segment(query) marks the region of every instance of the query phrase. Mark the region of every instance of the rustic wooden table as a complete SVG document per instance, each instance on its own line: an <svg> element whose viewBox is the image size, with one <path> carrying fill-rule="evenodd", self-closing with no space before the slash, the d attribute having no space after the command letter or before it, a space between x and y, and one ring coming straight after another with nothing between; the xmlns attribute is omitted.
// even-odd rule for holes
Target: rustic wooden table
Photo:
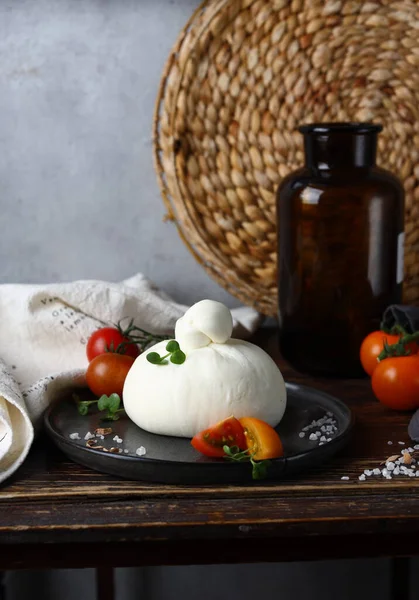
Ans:
<svg viewBox="0 0 419 600"><path fill-rule="evenodd" d="M256 340L278 361L286 379L322 389L344 400L354 411L356 423L352 440L344 451L329 463L302 476L269 484L260 483L253 486L169 486L127 481L94 472L70 462L46 438L41 438L34 446L27 461L14 477L0 488L0 569L32 568L137 566L308 560L382 556L405 557L418 554L419 510L419 478L368 478L363 483L357 478L363 471L377 466L390 455L401 451L400 440L409 445L407 431L408 415L388 411L373 399L368 380L345 381L310 379L293 371L278 358L276 333L268 330L258 334ZM393 560L393 597L402 600L407 597L407 560ZM111 598L110 584L98 594L104 598Z"/></svg>

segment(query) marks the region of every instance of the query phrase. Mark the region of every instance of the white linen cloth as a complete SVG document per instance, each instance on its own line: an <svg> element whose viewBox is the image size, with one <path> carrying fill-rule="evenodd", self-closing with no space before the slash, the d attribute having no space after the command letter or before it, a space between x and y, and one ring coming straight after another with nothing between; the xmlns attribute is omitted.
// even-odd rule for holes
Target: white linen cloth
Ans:
<svg viewBox="0 0 419 600"><path fill-rule="evenodd" d="M119 283L90 280L43 285L13 284L0 284L0 483L9 477L22 463L27 456L44 411L57 394L67 388L85 386L84 374L88 363L85 346L91 333L100 327L114 324L124 318L133 318L136 325L152 333L172 335L177 318L182 316L188 307L175 302L140 273ZM234 324L233 337L248 338L257 328L263 318L253 309L243 307L232 310Z"/></svg>

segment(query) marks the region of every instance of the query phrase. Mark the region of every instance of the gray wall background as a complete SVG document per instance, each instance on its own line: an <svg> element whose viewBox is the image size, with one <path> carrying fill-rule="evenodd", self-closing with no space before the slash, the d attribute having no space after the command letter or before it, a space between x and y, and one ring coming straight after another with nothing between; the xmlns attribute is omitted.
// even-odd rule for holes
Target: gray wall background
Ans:
<svg viewBox="0 0 419 600"><path fill-rule="evenodd" d="M239 304L206 276L182 244L173 225L163 224L164 209L153 170L151 140L152 113L163 64L178 33L199 0L0 0L0 283L65 281L90 278L118 281L141 270L181 302L189 303L208 297L224 301L231 307ZM146 598L152 600L193 599L236 598L247 600L263 593L265 598L321 600L361 598L388 598L388 560L304 564L171 568L117 570L118 599ZM34 588L41 599L89 600L94 597L93 571L7 574L8 600L19 600L32 597Z"/></svg>

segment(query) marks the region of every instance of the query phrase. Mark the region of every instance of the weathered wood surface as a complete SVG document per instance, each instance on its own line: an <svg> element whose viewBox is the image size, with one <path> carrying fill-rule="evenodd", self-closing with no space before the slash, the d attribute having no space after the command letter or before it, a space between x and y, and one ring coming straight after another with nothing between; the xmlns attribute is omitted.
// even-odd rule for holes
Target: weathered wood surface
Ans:
<svg viewBox="0 0 419 600"><path fill-rule="evenodd" d="M32 449L31 455L16 475L0 488L0 568L39 566L75 566L197 563L311 559L333 557L395 555L415 555L419 528L419 478L369 478L364 483L357 480L362 471L377 466L389 456L401 452L400 440L410 444L407 432L408 415L387 410L374 399L367 380L344 381L311 379L301 376L280 362L285 378L324 390L347 402L355 413L356 423L352 439L346 449L328 464L309 473L275 483L246 486L168 486L121 480L89 470L70 462L46 439L39 440ZM266 331L256 339L278 360L275 333ZM351 477L349 481L341 481L343 475Z"/></svg>

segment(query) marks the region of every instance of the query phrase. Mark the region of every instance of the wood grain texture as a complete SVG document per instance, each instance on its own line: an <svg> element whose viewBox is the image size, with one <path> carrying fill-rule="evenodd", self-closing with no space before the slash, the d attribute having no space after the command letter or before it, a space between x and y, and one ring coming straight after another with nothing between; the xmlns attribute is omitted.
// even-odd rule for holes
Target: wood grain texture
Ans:
<svg viewBox="0 0 419 600"><path fill-rule="evenodd" d="M328 464L302 475L275 483L244 486L170 486L127 481L98 473L70 462L46 438L41 438L34 446L28 459L15 476L0 488L0 568L15 568L33 566L77 566L171 564L273 560L295 560L334 557L417 554L415 541L419 528L419 477L396 479L369 478L364 483L357 480L363 470L377 466L390 455L401 451L398 440L410 444L407 432L408 414L391 412L380 405L371 394L368 380L312 380L294 372L278 358L276 334L266 330L256 338L278 361L286 379L322 389L347 402L355 413L356 421L353 437L347 448ZM247 556L249 546L242 541L252 539L252 557ZM350 476L349 481L341 481L343 475Z"/></svg>

